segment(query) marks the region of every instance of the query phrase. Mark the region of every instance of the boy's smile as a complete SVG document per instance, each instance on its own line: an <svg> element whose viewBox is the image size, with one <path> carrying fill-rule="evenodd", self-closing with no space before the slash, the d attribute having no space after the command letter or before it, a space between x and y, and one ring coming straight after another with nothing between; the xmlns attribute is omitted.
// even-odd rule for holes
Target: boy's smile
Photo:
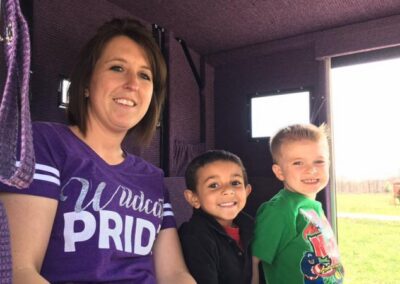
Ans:
<svg viewBox="0 0 400 284"><path fill-rule="evenodd" d="M196 193L189 190L184 191L186 198L192 206L198 209L200 208L204 211L212 216L223 226L230 226L233 220L244 207L246 203L246 199L251 190L251 186L249 185L245 186L243 174L241 167L235 163L230 161L216 161L199 168L197 175L197 180Z"/></svg>
<svg viewBox="0 0 400 284"><path fill-rule="evenodd" d="M323 141L315 141L304 139L297 141L291 141L283 143L280 149L278 163L273 165L273 170L278 179L280 179L284 184L286 189L290 191L299 193L312 199L315 199L317 193L327 185L329 178L329 148L327 143Z"/></svg>

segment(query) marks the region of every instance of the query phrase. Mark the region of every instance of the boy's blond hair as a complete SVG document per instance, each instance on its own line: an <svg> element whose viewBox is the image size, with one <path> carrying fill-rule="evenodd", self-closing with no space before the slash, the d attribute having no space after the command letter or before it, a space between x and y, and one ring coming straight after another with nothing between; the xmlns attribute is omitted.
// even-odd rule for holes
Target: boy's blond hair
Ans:
<svg viewBox="0 0 400 284"><path fill-rule="evenodd" d="M271 137L270 142L270 150L274 163L276 163L280 155L280 149L283 144L287 142L291 142L303 140L318 141L325 141L329 144L329 138L327 126L326 126L325 122L318 127L312 124L298 124L290 125L279 130L275 135Z"/></svg>

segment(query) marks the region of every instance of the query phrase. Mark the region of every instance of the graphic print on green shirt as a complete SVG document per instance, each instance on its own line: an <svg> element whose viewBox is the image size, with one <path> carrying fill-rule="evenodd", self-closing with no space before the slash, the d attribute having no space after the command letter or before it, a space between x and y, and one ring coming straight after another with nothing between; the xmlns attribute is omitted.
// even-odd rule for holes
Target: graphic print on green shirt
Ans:
<svg viewBox="0 0 400 284"><path fill-rule="evenodd" d="M312 248L312 251L305 251L301 261L301 269L304 276L304 283L342 283L343 275L343 269L340 263L339 251L338 250L334 234L325 216L320 217L314 210L299 209L300 213L309 222L303 233L304 240L309 242Z"/></svg>

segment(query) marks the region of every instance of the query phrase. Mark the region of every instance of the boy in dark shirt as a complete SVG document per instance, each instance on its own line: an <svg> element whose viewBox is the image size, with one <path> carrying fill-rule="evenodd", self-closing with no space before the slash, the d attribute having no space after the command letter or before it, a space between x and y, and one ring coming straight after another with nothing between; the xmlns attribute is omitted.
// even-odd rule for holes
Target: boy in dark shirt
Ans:
<svg viewBox="0 0 400 284"><path fill-rule="evenodd" d="M199 284L245 284L251 282L251 261L250 244L253 228L253 219L248 215L240 211L245 207L247 197L251 191L251 187L248 183L246 171L239 157L229 152L221 150L213 150L196 157L189 165L186 170L185 176L187 188L184 193L186 199L194 209L191 219L180 227L179 234L186 263L192 275Z"/></svg>

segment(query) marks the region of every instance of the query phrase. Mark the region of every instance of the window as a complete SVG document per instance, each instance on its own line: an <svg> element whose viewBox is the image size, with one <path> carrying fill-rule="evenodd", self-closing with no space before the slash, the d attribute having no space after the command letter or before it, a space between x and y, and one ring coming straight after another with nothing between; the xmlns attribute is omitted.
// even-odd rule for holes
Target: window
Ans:
<svg viewBox="0 0 400 284"><path fill-rule="evenodd" d="M59 91L59 108L65 108L67 107L69 102L68 91L70 85L70 81L67 79L63 78L60 80Z"/></svg>
<svg viewBox="0 0 400 284"><path fill-rule="evenodd" d="M396 194L400 173L400 135L399 131L400 119L399 113L400 97L399 75L400 71L400 57L394 59L388 56L389 60L369 61L354 61L349 65L339 65L331 70L331 96L334 161L334 174L332 182L335 189L334 202L336 197L338 238L342 260L345 265L346 282L353 283L400 283L400 271L393 259L397 259L400 246L398 241L400 216L399 199ZM345 63L351 63L350 59ZM361 58L358 54L356 59Z"/></svg>
<svg viewBox="0 0 400 284"><path fill-rule="evenodd" d="M262 138L269 137L275 133L279 129L287 125L297 123L310 123L310 91L306 90L296 90L298 91L284 92L278 92L266 94L259 94L250 98L250 102L251 138Z"/></svg>

